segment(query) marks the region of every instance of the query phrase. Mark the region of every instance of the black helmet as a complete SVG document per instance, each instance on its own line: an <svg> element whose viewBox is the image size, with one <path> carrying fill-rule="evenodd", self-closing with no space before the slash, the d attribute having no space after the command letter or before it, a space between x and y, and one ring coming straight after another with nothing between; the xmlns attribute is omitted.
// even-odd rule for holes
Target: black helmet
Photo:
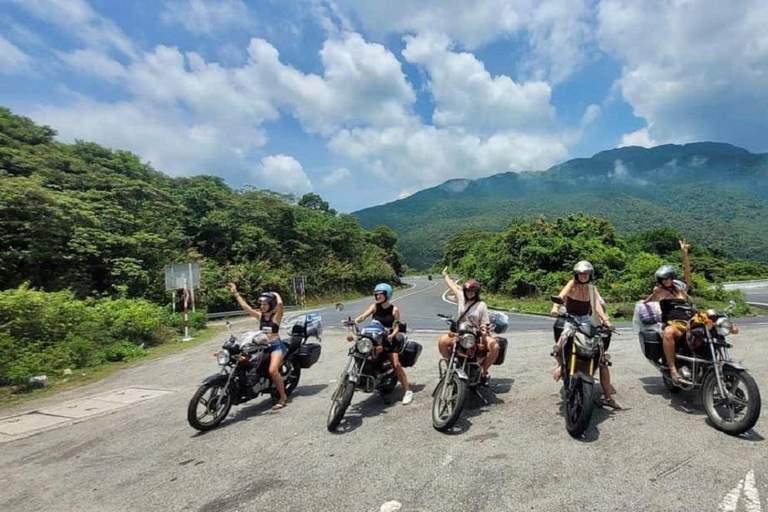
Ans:
<svg viewBox="0 0 768 512"><path fill-rule="evenodd" d="M655 273L656 280L658 284L662 284L662 281L670 278L674 280L678 277L677 271L674 266L668 265L662 265Z"/></svg>
<svg viewBox="0 0 768 512"><path fill-rule="evenodd" d="M578 284L580 282L578 279L578 274L583 273L589 273L589 283L594 277L594 269L592 265L589 261L583 260L577 263L573 268L574 278Z"/></svg>
<svg viewBox="0 0 768 512"><path fill-rule="evenodd" d="M271 292L265 292L260 295L258 299L258 303L260 304L265 302L269 304L269 311L273 310L276 306L277 300L275 294Z"/></svg>

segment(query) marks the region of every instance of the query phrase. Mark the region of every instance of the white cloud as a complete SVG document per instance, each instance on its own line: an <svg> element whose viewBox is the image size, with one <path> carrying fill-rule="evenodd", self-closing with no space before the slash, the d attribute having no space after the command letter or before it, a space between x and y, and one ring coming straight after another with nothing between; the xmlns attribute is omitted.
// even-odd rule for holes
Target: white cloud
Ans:
<svg viewBox="0 0 768 512"><path fill-rule="evenodd" d="M619 147L634 146L639 146L649 148L659 145L659 143L651 138L647 127L624 135L623 134Z"/></svg>
<svg viewBox="0 0 768 512"><path fill-rule="evenodd" d="M350 179L352 175L350 170L346 168L337 168L332 171L326 175L321 179L321 185L328 187L333 186L344 182Z"/></svg>
<svg viewBox="0 0 768 512"><path fill-rule="evenodd" d="M115 81L126 78L128 75L125 66L112 58L101 52L93 49L83 49L68 53L59 53L59 58L67 65L72 68L84 73L89 73L110 81Z"/></svg>
<svg viewBox="0 0 768 512"><path fill-rule="evenodd" d="M599 39L602 48L611 53L623 64L621 77L618 82L624 99L632 105L635 114L648 122L648 138L668 142L679 142L693 140L727 140L758 150L768 149L764 134L768 131L768 39L765 29L768 19L768 3L762 0L743 1L736 4L716 1L638 2L627 0L612 0L599 3Z"/></svg>
<svg viewBox="0 0 768 512"><path fill-rule="evenodd" d="M121 29L110 20L100 15L90 6L86 0L9 0L27 11L34 16L60 28L70 34L86 43L90 47L104 49L115 49L125 55L133 57L136 53L132 41L123 33Z"/></svg>
<svg viewBox="0 0 768 512"><path fill-rule="evenodd" d="M8 74L27 71L31 65L32 59L20 49L1 35L0 36L0 74Z"/></svg>
<svg viewBox="0 0 768 512"><path fill-rule="evenodd" d="M584 64L592 50L592 2L588 0L481 0L470 2L455 0L424 0L417 2L406 0L392 0L385 2L377 0L337 0L333 3L344 12L352 14L377 39L383 39L386 35L396 33L442 33L465 48L473 49L495 40L517 36L529 45L527 55L521 64L527 76L556 83L564 81Z"/></svg>
<svg viewBox="0 0 768 512"><path fill-rule="evenodd" d="M586 127L594 123L597 118L599 117L602 112L602 108L598 105L594 104L590 104L585 110L580 122L580 126Z"/></svg>
<svg viewBox="0 0 768 512"><path fill-rule="evenodd" d="M163 22L171 24L178 23L189 31L196 34L209 34L226 29L247 27L251 22L248 8L243 0L169 0L164 3L164 9L160 16Z"/></svg>
<svg viewBox="0 0 768 512"><path fill-rule="evenodd" d="M266 189L297 194L301 194L312 190L312 184L305 172L302 166L297 160L290 156L279 154L264 157L258 166L253 170L252 175L255 180L254 186L262 189Z"/></svg>
<svg viewBox="0 0 768 512"><path fill-rule="evenodd" d="M506 75L492 77L483 64L471 53L449 51L450 42L447 37L433 34L423 34L416 37L406 37L406 46L403 52L404 57L410 62L423 65L429 74L429 88L433 95L436 105L433 118L436 125L461 127L472 132L491 133L501 130L519 129L524 127L531 130L549 125L554 119L555 109L550 105L551 89L545 82L536 81L519 84Z"/></svg>

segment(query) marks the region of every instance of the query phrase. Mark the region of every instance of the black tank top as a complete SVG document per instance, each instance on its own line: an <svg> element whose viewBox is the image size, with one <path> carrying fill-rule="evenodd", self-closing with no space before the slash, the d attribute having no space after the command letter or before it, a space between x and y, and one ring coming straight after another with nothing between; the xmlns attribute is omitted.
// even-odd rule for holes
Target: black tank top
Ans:
<svg viewBox="0 0 768 512"><path fill-rule="evenodd" d="M575 316L583 316L591 314L591 306L589 301L584 301L573 299L567 296L565 306L568 313Z"/></svg>
<svg viewBox="0 0 768 512"><path fill-rule="evenodd" d="M393 328L394 320L394 305L390 304L391 305L387 308L382 307L378 302L375 306L375 311L373 315L373 319L378 321L385 327L391 330Z"/></svg>
<svg viewBox="0 0 768 512"><path fill-rule="evenodd" d="M260 320L260 329L263 333L264 328L271 328L271 333L279 333L279 324L272 321L272 314L268 320L266 319L263 313Z"/></svg>
<svg viewBox="0 0 768 512"><path fill-rule="evenodd" d="M676 298L672 299L663 299L659 301L662 319L663 324L670 320L682 320L686 321L691 319L691 312L685 309L683 309L679 306L688 306L688 301L681 298Z"/></svg>

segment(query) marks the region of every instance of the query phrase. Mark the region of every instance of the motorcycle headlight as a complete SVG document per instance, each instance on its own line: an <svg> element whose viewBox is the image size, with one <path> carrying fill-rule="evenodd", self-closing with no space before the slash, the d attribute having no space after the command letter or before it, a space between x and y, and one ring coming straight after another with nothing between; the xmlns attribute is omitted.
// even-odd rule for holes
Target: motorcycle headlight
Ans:
<svg viewBox="0 0 768 512"><path fill-rule="evenodd" d="M230 355L229 351L225 349L221 349L218 353L217 357L217 361L219 365L224 366L228 364L230 360Z"/></svg>
<svg viewBox="0 0 768 512"><path fill-rule="evenodd" d="M728 318L722 317L717 320L715 326L716 324L716 329L718 334L722 336L726 336L732 333L733 325L732 321Z"/></svg>
<svg viewBox="0 0 768 512"><path fill-rule="evenodd" d="M465 334L460 337L459 343L461 347L465 349L469 349L475 346L476 342L475 336L471 334Z"/></svg>
<svg viewBox="0 0 768 512"><path fill-rule="evenodd" d="M362 354L368 354L372 350L373 344L372 340L368 338L359 338L356 343L358 352Z"/></svg>

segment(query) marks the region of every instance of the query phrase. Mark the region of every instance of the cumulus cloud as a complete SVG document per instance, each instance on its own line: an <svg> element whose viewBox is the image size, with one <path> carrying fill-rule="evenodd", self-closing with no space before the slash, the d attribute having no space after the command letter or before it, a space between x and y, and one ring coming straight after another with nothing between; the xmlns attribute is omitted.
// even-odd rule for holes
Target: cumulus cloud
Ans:
<svg viewBox="0 0 768 512"><path fill-rule="evenodd" d="M15 45L0 35L0 73L5 74L9 74L28 70L31 63L31 58Z"/></svg>
<svg viewBox="0 0 768 512"><path fill-rule="evenodd" d="M344 182L350 179L352 175L350 170L346 168L337 168L332 171L326 175L321 179L321 184L327 187L339 184Z"/></svg>
<svg viewBox="0 0 768 512"><path fill-rule="evenodd" d="M524 127L531 129L548 125L554 119L555 109L550 105L551 89L545 82L536 81L519 84L506 75L492 77L483 64L471 53L450 51L448 37L428 33L417 37L407 37L403 56L410 62L424 66L429 75L429 87L436 104L433 119L438 126L460 126L468 130L483 133L491 133L501 130L518 129Z"/></svg>
<svg viewBox="0 0 768 512"><path fill-rule="evenodd" d="M259 164L252 172L252 176L256 181L255 185L259 188L272 190L280 192L285 192L297 194L302 194L312 190L312 184L305 172L301 164L294 158L290 156L279 154L264 157Z"/></svg>
<svg viewBox="0 0 768 512"><path fill-rule="evenodd" d="M623 97L633 108L636 115L646 120L648 140L679 142L694 140L729 140L760 150L768 149L764 135L768 129L768 45L765 28L768 17L768 3L758 0L741 2L737 5L711 0L696 2L637 2L629 0L602 1L598 7L600 46L623 63L622 74L618 81ZM646 136L642 130L633 137L640 140Z"/></svg>
<svg viewBox="0 0 768 512"><path fill-rule="evenodd" d="M374 0L336 0L333 4L360 21L368 32L379 40L392 33L417 33L432 32L444 34L465 48L474 49L498 39L519 36L529 47L526 58L521 64L528 75L536 79L545 79L553 83L561 83L582 66L592 51L592 2L585 0L545 0L538 2L527 0L480 0L473 2L454 0L425 0L417 2L406 0L392 0L385 2Z"/></svg>
<svg viewBox="0 0 768 512"><path fill-rule="evenodd" d="M164 3L164 9L161 15L162 21L169 24L179 24L189 31L196 34L208 34L227 29L242 27L246 27L251 23L248 8L243 0L169 0Z"/></svg>
<svg viewBox="0 0 768 512"><path fill-rule="evenodd" d="M619 147L634 146L639 146L649 148L659 145L659 143L651 138L647 127L624 135L623 134Z"/></svg>

